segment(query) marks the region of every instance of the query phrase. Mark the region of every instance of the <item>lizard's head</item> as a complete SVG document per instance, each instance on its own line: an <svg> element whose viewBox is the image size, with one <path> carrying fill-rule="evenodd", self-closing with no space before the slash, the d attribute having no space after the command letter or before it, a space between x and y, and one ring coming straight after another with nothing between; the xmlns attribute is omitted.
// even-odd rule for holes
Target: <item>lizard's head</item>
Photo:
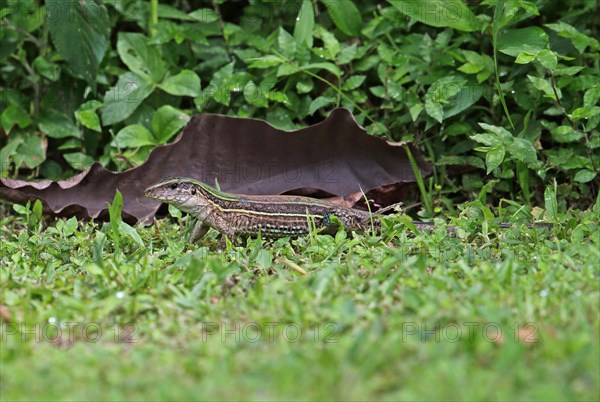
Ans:
<svg viewBox="0 0 600 402"><path fill-rule="evenodd" d="M192 214L197 214L207 207L208 201L204 195L202 184L192 179L182 178L166 178L152 185L145 190L145 197L170 204L184 212Z"/></svg>

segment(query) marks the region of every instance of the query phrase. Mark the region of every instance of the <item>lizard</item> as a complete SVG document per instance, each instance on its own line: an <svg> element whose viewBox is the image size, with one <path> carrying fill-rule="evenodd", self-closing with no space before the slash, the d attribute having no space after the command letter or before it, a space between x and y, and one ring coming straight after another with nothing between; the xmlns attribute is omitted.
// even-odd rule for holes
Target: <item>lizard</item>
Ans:
<svg viewBox="0 0 600 402"><path fill-rule="evenodd" d="M302 196L280 195L250 195L227 193L195 179L177 177L164 179L146 188L144 195L151 199L173 205L180 210L198 219L189 238L189 243L194 243L202 238L211 227L219 231L231 241L237 236L256 236L260 232L264 238L297 237L308 234L312 225L326 234L334 234L341 224L347 229L366 231L373 229L378 232L381 228L381 221L375 217L394 208L397 204L378 210L374 213L345 207L323 200ZM412 222L420 229L433 226L429 223Z"/></svg>
<svg viewBox="0 0 600 402"><path fill-rule="evenodd" d="M312 225L325 234L335 234L341 224L347 229L365 231L373 229L378 233L381 229L381 220L377 217L399 205L395 204L378 210L374 213L345 207L323 200L301 196L279 195L250 195L226 193L193 178L174 177L161 180L147 188L144 194L151 199L173 205L180 210L198 219L189 238L189 243L194 243L203 238L211 227L219 231L233 243L236 236L257 236L259 231L264 238L297 237L308 234ZM418 230L430 230L436 226L432 223L411 221ZM551 227L549 223L525 224L537 227ZM501 222L499 228L509 228L514 224ZM455 228L451 226L446 229L451 232Z"/></svg>

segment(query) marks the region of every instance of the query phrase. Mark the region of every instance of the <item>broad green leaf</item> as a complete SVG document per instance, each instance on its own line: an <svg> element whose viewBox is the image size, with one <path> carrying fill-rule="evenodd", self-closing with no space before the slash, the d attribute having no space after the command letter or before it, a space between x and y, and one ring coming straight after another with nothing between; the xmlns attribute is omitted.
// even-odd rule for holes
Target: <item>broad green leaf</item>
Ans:
<svg viewBox="0 0 600 402"><path fill-rule="evenodd" d="M3 129L6 133L10 133L11 129L16 125L20 128L25 128L29 126L32 122L31 118L25 109L24 109L19 105L15 104L11 104L3 111L0 117L1 124Z"/></svg>
<svg viewBox="0 0 600 402"><path fill-rule="evenodd" d="M301 94L308 93L313 90L314 85L312 80L308 79L306 80L297 82L296 87L297 92Z"/></svg>
<svg viewBox="0 0 600 402"><path fill-rule="evenodd" d="M321 26L317 26L315 30L315 36L319 38L323 41L325 52L320 49L313 49L314 52L321 50L322 56L330 60L335 60L336 57L340 50L340 44L336 37L330 32L325 29Z"/></svg>
<svg viewBox="0 0 600 402"><path fill-rule="evenodd" d="M268 107L268 101L262 89L252 81L249 81L244 88L243 92L245 100L250 104L259 107Z"/></svg>
<svg viewBox="0 0 600 402"><path fill-rule="evenodd" d="M74 2L59 0L45 0L45 20L48 25L52 41L62 56L69 64L75 73L82 77L85 81L95 82L97 69L104 56L109 44L110 24L106 7L100 0L81 0Z"/></svg>
<svg viewBox="0 0 600 402"><path fill-rule="evenodd" d="M541 91L548 97L552 99L556 100L556 96L550 82L543 78L527 75L528 78L535 88ZM561 95L560 89L556 88L559 99Z"/></svg>
<svg viewBox="0 0 600 402"><path fill-rule="evenodd" d="M6 161L11 161L16 153L18 148L24 141L23 137L20 135L16 136L10 136L8 143L4 147L0 149L0 161L5 161L2 163L0 163L0 176L2 176L10 169L10 164Z"/></svg>
<svg viewBox="0 0 600 402"><path fill-rule="evenodd" d="M119 131L111 143L114 146L120 148L135 148L150 145L157 145L158 143L156 139L149 130L142 125L138 124L130 125L125 127Z"/></svg>
<svg viewBox="0 0 600 402"><path fill-rule="evenodd" d="M267 55L262 57L253 59L245 60L253 62L247 67L252 68L268 68L282 64L284 61L281 57L273 55Z"/></svg>
<svg viewBox="0 0 600 402"><path fill-rule="evenodd" d="M163 78L167 70L167 68L162 58L162 53L159 46L149 44L149 39L140 33L120 32L117 41L117 48L120 58L129 68L133 72L142 77L149 78L152 82L159 83Z"/></svg>
<svg viewBox="0 0 600 402"><path fill-rule="evenodd" d="M497 43L498 51L516 57L521 53L537 54L540 51L548 47L548 36L542 28L533 26L520 29L514 29L502 32L498 35Z"/></svg>
<svg viewBox="0 0 600 402"><path fill-rule="evenodd" d="M588 119L599 114L600 114L600 107L598 106L592 106L588 107L581 107L574 110L571 116L572 120Z"/></svg>
<svg viewBox="0 0 600 402"><path fill-rule="evenodd" d="M280 77L294 74L302 70L297 65L291 64L281 64L277 70L277 76Z"/></svg>
<svg viewBox="0 0 600 402"><path fill-rule="evenodd" d="M565 143L578 141L584 137L584 133L576 130L572 127L567 125L563 125L555 128L551 130L552 138L556 141L560 143Z"/></svg>
<svg viewBox="0 0 600 402"><path fill-rule="evenodd" d="M195 97L200 95L201 91L201 84L200 79L197 74L193 71L187 69L180 71L177 75L169 77L159 84L159 88L172 95L181 96L188 96Z"/></svg>
<svg viewBox="0 0 600 402"><path fill-rule="evenodd" d="M344 83L342 87L343 90L353 90L361 86L367 77L364 75L356 75L347 79Z"/></svg>
<svg viewBox="0 0 600 402"><path fill-rule="evenodd" d="M106 93L104 97L104 104L101 110L102 120L103 125L111 125L122 121L129 117L138 107L154 90L154 85L141 77L131 72L127 72L119 77L117 84L108 91Z"/></svg>
<svg viewBox="0 0 600 402"><path fill-rule="evenodd" d="M297 43L306 45L308 48L312 48L313 44L314 15L312 0L303 0L299 13L297 17L293 35Z"/></svg>
<svg viewBox="0 0 600 402"><path fill-rule="evenodd" d="M92 130L97 132L101 132L100 120L96 112L103 104L98 101L93 100L85 103L81 105L77 111L75 111L75 116L78 122L84 126Z"/></svg>
<svg viewBox="0 0 600 402"><path fill-rule="evenodd" d="M58 65L49 61L43 57L39 56L34 60L33 65L36 71L42 76L46 78L51 81L56 81L59 79L61 70Z"/></svg>
<svg viewBox="0 0 600 402"><path fill-rule="evenodd" d="M168 105L164 105L155 112L152 117L152 131L160 144L164 144L174 135L186 125L190 119L188 115L180 110Z"/></svg>
<svg viewBox="0 0 600 402"><path fill-rule="evenodd" d="M213 77L209 85L204 90L202 96L206 99L211 98L220 103L228 107L231 96L231 91L224 84L232 75L235 62L234 61L227 64L213 74Z"/></svg>
<svg viewBox="0 0 600 402"><path fill-rule="evenodd" d="M158 17L161 19L172 19L186 21L192 21L195 19L184 12L177 9L169 5L165 4L158 4ZM214 15L214 10L213 13Z"/></svg>
<svg viewBox="0 0 600 402"><path fill-rule="evenodd" d="M293 36L289 34L286 30L280 27L278 37L278 45L281 52L288 60L294 60L296 53L296 42Z"/></svg>
<svg viewBox="0 0 600 402"><path fill-rule="evenodd" d="M584 170L579 170L576 174L574 178L575 181L578 182L584 183L589 182L595 178L597 174L597 173L587 169L582 169Z"/></svg>
<svg viewBox="0 0 600 402"><path fill-rule="evenodd" d="M554 70L554 75L557 76L565 75L570 76L574 75L578 73L586 67L580 66L571 66L573 67L558 68Z"/></svg>
<svg viewBox="0 0 600 402"><path fill-rule="evenodd" d="M487 146L494 147L502 145L503 143L502 139L495 135L491 134L475 134L470 136L471 139L475 141L483 144Z"/></svg>
<svg viewBox="0 0 600 402"><path fill-rule="evenodd" d="M506 145L507 150L514 158L526 163L534 163L537 159L537 155L536 151L531 142L527 140L522 138L514 137L513 141Z"/></svg>
<svg viewBox="0 0 600 402"><path fill-rule="evenodd" d="M600 49L600 44L597 39L586 35L580 32L573 26L561 21L555 23L545 24L545 26L551 29L559 34L559 36L570 39L574 47L580 52L578 53L583 53L586 47L590 46L591 48L596 50Z"/></svg>
<svg viewBox="0 0 600 402"><path fill-rule="evenodd" d="M340 30L347 35L352 36L358 36L362 27L362 17L360 12L353 1L341 0L321 0L327 9L329 16L336 26Z"/></svg>
<svg viewBox="0 0 600 402"><path fill-rule="evenodd" d="M309 109L308 113L309 115L313 115L315 111L332 104L336 102L336 98L332 97L320 96L312 101L310 105L309 104Z"/></svg>
<svg viewBox="0 0 600 402"><path fill-rule="evenodd" d="M522 52L518 54L516 58L515 63L520 64L527 64L536 59L536 55L537 54L533 53Z"/></svg>
<svg viewBox="0 0 600 402"><path fill-rule="evenodd" d="M313 63L302 66L303 69L310 70L314 69L319 70L324 69L335 75L337 77L341 77L342 73L339 68L335 65L331 63L325 62L322 62L318 63Z"/></svg>
<svg viewBox="0 0 600 402"><path fill-rule="evenodd" d="M443 1L435 0L422 0L418 1L410 0L388 0L392 5L402 13L423 23L437 27L448 27L467 32L475 31L480 28L480 23L471 10L460 0L447 0Z"/></svg>
<svg viewBox="0 0 600 402"><path fill-rule="evenodd" d="M435 82L429 87L425 97L425 109L428 115L430 116L440 123L445 119L444 106L450 103L463 89L468 82L466 79L456 76L448 76L440 79Z"/></svg>
<svg viewBox="0 0 600 402"><path fill-rule="evenodd" d="M71 137L80 138L81 135L79 130L75 124L64 114L54 111L46 111L39 117L38 124L39 129L44 132L50 137L55 138L60 138Z"/></svg>
<svg viewBox="0 0 600 402"><path fill-rule="evenodd" d="M81 171L86 169L90 167L94 163L94 159L90 156L81 152L75 152L71 153L67 153L63 154L64 159L68 162L70 166L77 170Z"/></svg>
<svg viewBox="0 0 600 402"><path fill-rule="evenodd" d="M598 104L598 102L600 98L600 85L597 85L593 87L588 89L587 89L584 95L584 106L587 107L592 107Z"/></svg>
<svg viewBox="0 0 600 402"><path fill-rule="evenodd" d="M199 22L204 23L209 23L217 21L219 18L217 14L214 9L204 8L200 8L189 14L190 17Z"/></svg>
<svg viewBox="0 0 600 402"><path fill-rule="evenodd" d="M46 152L47 142L42 140L41 136L34 134L29 134L29 133L21 136L23 140L13 157L14 164L19 168L24 166L29 169L33 169L42 164L46 158Z"/></svg>
<svg viewBox="0 0 600 402"><path fill-rule="evenodd" d="M537 60L540 61L541 64L548 69L553 70L557 67L557 57L555 53L548 49L544 49L539 52L537 56Z"/></svg>
<svg viewBox="0 0 600 402"><path fill-rule="evenodd" d="M427 100L426 98L425 105L425 109L428 115L440 123L442 123L442 122L444 118L443 108L442 104L435 102L434 103L431 99Z"/></svg>
<svg viewBox="0 0 600 402"><path fill-rule="evenodd" d="M501 165L504 159L505 154L505 150L503 146L496 146L486 153L486 158L487 174L488 174Z"/></svg>
<svg viewBox="0 0 600 402"><path fill-rule="evenodd" d="M351 62L356 57L357 51L357 44L353 44L349 46L345 45L342 45L337 57L337 63L335 64L342 65L347 64Z"/></svg>

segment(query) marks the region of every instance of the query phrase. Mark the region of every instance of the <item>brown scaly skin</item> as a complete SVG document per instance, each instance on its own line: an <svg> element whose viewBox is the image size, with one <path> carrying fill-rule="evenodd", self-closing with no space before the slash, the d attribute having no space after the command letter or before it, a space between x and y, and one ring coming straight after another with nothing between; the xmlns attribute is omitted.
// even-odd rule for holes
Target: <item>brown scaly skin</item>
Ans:
<svg viewBox="0 0 600 402"><path fill-rule="evenodd" d="M343 207L332 203L307 197L278 195L274 196L241 195L222 192L201 182L187 178L167 178L149 187L145 191L145 197L170 204L198 219L189 241L195 242L205 235L209 227L214 228L232 240L237 235L256 235L260 232L264 238L293 237L308 234L310 225L327 233L335 233L338 227L335 218L347 229L367 231L373 228L378 231L381 225L381 221L367 212Z"/></svg>
<svg viewBox="0 0 600 402"><path fill-rule="evenodd" d="M367 212L344 207L325 201L307 197L278 195L274 196L262 196L225 193L199 181L188 178L167 178L145 189L145 197L170 204L198 219L189 240L192 244L203 237L211 226L233 241L236 235L255 236L260 232L264 238L296 237L308 234L312 225L323 233L334 234L338 228L337 220L347 229L366 231L373 229L379 233L382 224L377 216L393 208L395 205L384 208L372 214ZM412 223L418 230L430 230L434 228L433 224L412 221ZM537 227L552 227L547 223L525 224ZM500 228L512 228L512 223L499 223ZM451 233L455 228L451 226L446 229Z"/></svg>

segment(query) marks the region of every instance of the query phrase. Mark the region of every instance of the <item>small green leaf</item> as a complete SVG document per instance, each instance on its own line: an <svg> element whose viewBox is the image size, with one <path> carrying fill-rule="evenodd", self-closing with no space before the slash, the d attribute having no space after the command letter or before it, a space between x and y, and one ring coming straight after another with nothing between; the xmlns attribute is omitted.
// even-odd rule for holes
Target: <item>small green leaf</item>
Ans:
<svg viewBox="0 0 600 402"><path fill-rule="evenodd" d="M340 44L336 37L330 32L325 29L321 26L317 26L315 30L315 36L322 40L325 48L325 53L320 48L322 54L321 56L326 58L330 60L335 60L336 57L340 50ZM313 49L313 51L317 51L317 49Z"/></svg>
<svg viewBox="0 0 600 402"><path fill-rule="evenodd" d="M67 153L63 154L64 159L68 162L70 166L77 170L82 171L90 167L94 163L94 159L90 156L81 152L75 152L73 153Z"/></svg>
<svg viewBox="0 0 600 402"><path fill-rule="evenodd" d="M40 117L38 123L38 127L50 137L55 138L60 138L71 137L80 138L81 135L79 130L75 124L64 114L54 111L45 111Z"/></svg>
<svg viewBox="0 0 600 402"><path fill-rule="evenodd" d="M121 220L119 223L119 230L123 233L125 234L131 239L139 246L142 248L146 248L143 241L138 233L135 228L126 223Z"/></svg>
<svg viewBox="0 0 600 402"><path fill-rule="evenodd" d="M279 27L278 42L279 49L284 56L289 60L295 59L296 51L296 42L293 36L289 34L286 30L281 27Z"/></svg>
<svg viewBox="0 0 600 402"><path fill-rule="evenodd" d="M3 129L6 133L10 133L11 129L16 125L20 128L26 128L33 122L27 111L20 106L16 104L11 104L3 111L0 117L1 124Z"/></svg>
<svg viewBox="0 0 600 402"><path fill-rule="evenodd" d="M526 163L532 163L537 161L537 155L536 151L531 142L523 138L514 137L512 142L509 144L507 144L507 149L511 155L516 159Z"/></svg>
<svg viewBox="0 0 600 402"><path fill-rule="evenodd" d="M149 39L140 33L119 32L117 42L117 49L122 61L127 65L132 72L155 83L161 82L167 70L167 66L162 59L162 53L159 46L150 44Z"/></svg>
<svg viewBox="0 0 600 402"><path fill-rule="evenodd" d="M462 31L471 32L479 29L480 25L479 21L468 7L460 0L447 0L443 1L435 0L421 0L417 1L411 0L388 0L392 5L402 13L407 15L423 23L436 27L450 27ZM341 2L344 6L345 6L345 2Z"/></svg>
<svg viewBox="0 0 600 402"><path fill-rule="evenodd" d="M505 154L505 150L503 146L496 146L487 152L486 157L487 175L491 172L499 166L500 166L504 159Z"/></svg>
<svg viewBox="0 0 600 402"><path fill-rule="evenodd" d="M187 69L180 71L177 75L169 77L159 84L159 88L172 95L181 96L188 96L195 97L200 95L201 91L201 84L200 79L197 74L193 71Z"/></svg>
<svg viewBox="0 0 600 402"><path fill-rule="evenodd" d="M150 145L157 145L158 143L150 131L140 124L136 124L134 125L130 125L125 127L119 131L111 143L111 145L120 148L135 148Z"/></svg>
<svg viewBox="0 0 600 402"><path fill-rule="evenodd" d="M339 68L335 65L331 63L326 62L322 62L320 63L314 63L308 64L303 66L304 69L308 70L315 69L319 70L324 69L335 75L337 77L341 77L342 73Z"/></svg>
<svg viewBox="0 0 600 402"><path fill-rule="evenodd" d="M556 100L556 96L552 87L549 81L543 78L538 77L529 75L526 75L535 88L543 92L545 96L550 98ZM557 88L557 94L561 97L560 89Z"/></svg>
<svg viewBox="0 0 600 402"><path fill-rule="evenodd" d="M588 89L587 89L584 95L584 106L587 107L591 107L596 106L600 98L600 85L597 85L593 87Z"/></svg>
<svg viewBox="0 0 600 402"><path fill-rule="evenodd" d="M138 107L154 90L154 85L148 81L133 73L127 72L119 77L117 84L105 93L103 107L101 111L103 124L108 126L122 121L129 117Z"/></svg>
<svg viewBox="0 0 600 402"><path fill-rule="evenodd" d="M498 137L494 135L490 134L475 134L470 136L471 139L475 141L491 147L494 147L499 146L503 144L503 141Z"/></svg>
<svg viewBox="0 0 600 402"><path fill-rule="evenodd" d="M110 23L107 8L102 2L90 0L82 0L68 3L63 0L45 0L45 15L43 20L47 23L52 41L59 52L76 74L89 82L95 82L97 69L104 56L109 45ZM53 72L45 71L52 76Z"/></svg>
<svg viewBox="0 0 600 402"><path fill-rule="evenodd" d="M536 59L536 54L532 53L522 52L520 53L519 53L515 61L515 63L520 64L527 64Z"/></svg>
<svg viewBox="0 0 600 402"><path fill-rule="evenodd" d="M535 26L525 28L508 30L498 35L497 44L498 51L516 57L521 53L536 54L543 49L547 49L549 40L548 35L542 28Z"/></svg>
<svg viewBox="0 0 600 402"><path fill-rule="evenodd" d="M572 120L588 119L599 114L600 114L600 107L596 106L592 106L588 107L581 107L574 110L571 116Z"/></svg>
<svg viewBox="0 0 600 402"><path fill-rule="evenodd" d="M596 177L597 173L587 169L583 169L578 171L573 179L577 182L585 183L591 181Z"/></svg>
<svg viewBox="0 0 600 402"><path fill-rule="evenodd" d="M361 13L352 1L326 0L321 0L327 9L329 16L336 26L340 30L347 35L352 36L358 36L363 25Z"/></svg>
<svg viewBox="0 0 600 402"><path fill-rule="evenodd" d="M556 141L560 143L564 143L573 142L577 141L584 137L584 133L576 130L572 126L563 125L555 128L551 130L552 138Z"/></svg>
<svg viewBox="0 0 600 402"><path fill-rule="evenodd" d="M182 128L187 124L190 118L186 113L169 105L164 105L155 112L152 117L152 130L159 144L163 144L165 143Z"/></svg>
<svg viewBox="0 0 600 402"><path fill-rule="evenodd" d="M86 127L92 130L97 132L101 132L100 120L96 112L103 104L99 102L94 100L82 104L79 108L75 113L76 120L81 124Z"/></svg>
<svg viewBox="0 0 600 402"><path fill-rule="evenodd" d="M540 61L541 64L548 69L553 70L557 67L557 57L555 53L550 50L546 49L544 49L539 52L537 56L537 60Z"/></svg>
<svg viewBox="0 0 600 402"><path fill-rule="evenodd" d="M268 68L282 64L284 61L281 57L274 55L265 55L267 56L245 60L253 62L247 67L252 68Z"/></svg>
<svg viewBox="0 0 600 402"><path fill-rule="evenodd" d="M342 89L347 91L349 90L353 90L361 86L367 77L364 75L356 75L347 79L344 83L342 87Z"/></svg>
<svg viewBox="0 0 600 402"><path fill-rule="evenodd" d="M331 104L335 103L336 99L333 97L328 97L322 96L313 100L309 106L309 110L308 114L313 115L315 111L320 109Z"/></svg>
<svg viewBox="0 0 600 402"><path fill-rule="evenodd" d="M205 8L201 8L187 14L195 20L202 23L211 23L217 21L219 17L214 9Z"/></svg>
<svg viewBox="0 0 600 402"><path fill-rule="evenodd" d="M308 48L312 48L313 44L314 15L314 11L313 7L312 0L303 0L299 13L297 17L293 35L298 44L305 44Z"/></svg>
<svg viewBox="0 0 600 402"><path fill-rule="evenodd" d="M39 56L34 60L33 65L36 71L42 76L46 78L51 81L56 81L59 79L61 70L58 65L49 61L43 57Z"/></svg>

